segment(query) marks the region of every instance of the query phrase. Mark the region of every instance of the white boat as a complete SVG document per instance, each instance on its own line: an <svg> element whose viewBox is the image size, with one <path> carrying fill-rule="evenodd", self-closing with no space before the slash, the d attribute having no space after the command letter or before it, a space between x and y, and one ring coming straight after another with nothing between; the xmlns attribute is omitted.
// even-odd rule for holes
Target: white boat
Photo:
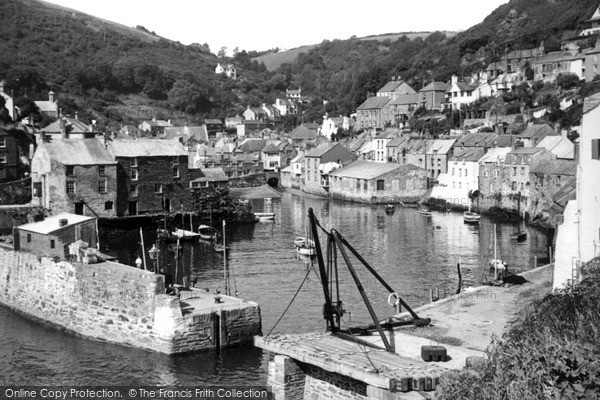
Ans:
<svg viewBox="0 0 600 400"><path fill-rule="evenodd" d="M480 214L471 211L467 211L463 213L464 223L471 224L478 224L481 218Z"/></svg>
<svg viewBox="0 0 600 400"><path fill-rule="evenodd" d="M176 230L172 232L172 237L173 236L178 239L192 239L200 237L200 234L192 231L181 229L176 229Z"/></svg>
<svg viewBox="0 0 600 400"><path fill-rule="evenodd" d="M429 209L422 207L424 208L419 209L419 213L423 216L427 217L431 217L432 215L431 211Z"/></svg>
<svg viewBox="0 0 600 400"><path fill-rule="evenodd" d="M259 221L263 221L274 220L275 214L274 212L255 212L254 215L256 220Z"/></svg>
<svg viewBox="0 0 600 400"><path fill-rule="evenodd" d="M315 244L313 240L302 237L298 237L294 240L294 244L297 254L312 256L316 254Z"/></svg>
<svg viewBox="0 0 600 400"><path fill-rule="evenodd" d="M214 228L212 226L204 225L200 225L198 228L198 233L201 239L208 240L216 240L218 237L218 231Z"/></svg>

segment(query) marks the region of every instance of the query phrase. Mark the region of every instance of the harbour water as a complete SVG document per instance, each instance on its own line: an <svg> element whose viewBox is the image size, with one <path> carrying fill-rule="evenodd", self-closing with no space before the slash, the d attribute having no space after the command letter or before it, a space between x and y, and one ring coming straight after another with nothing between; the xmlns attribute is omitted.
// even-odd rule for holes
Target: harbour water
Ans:
<svg viewBox="0 0 600 400"><path fill-rule="evenodd" d="M339 231L397 292L413 307L429 302L429 290L438 287L442 296L455 293L458 282L456 264L460 260L465 286L476 286L485 265L493 256L493 222L484 217L478 226L464 225L461 213L433 213L431 218L422 217L416 209L399 208L391 215L386 214L384 207L303 197L286 192L280 198L268 202L254 200L254 211L272 211L276 213L275 221L242 226L227 226L226 237L231 253L225 258L231 274L232 289L241 297L258 302L262 310L264 335L270 332L308 273L308 277L294 302L272 333L297 333L325 329L322 314L322 290L316 273L317 265L295 253L292 242L296 236L305 236L308 208L312 207L322 226ZM153 385L266 385L268 355L250 345L223 351L171 357L139 350L78 338L28 320L8 309L0 306L0 334L4 340L0 350L0 382L4 384ZM215 253L207 243L183 243L183 253L178 281L185 275L212 291L223 290L223 255ZM516 224L497 224L497 257L507 262L510 268L531 269L535 258L545 258L547 240L544 232L527 228L528 236L524 243L518 244L509 237L518 229ZM347 312L345 320L369 322L367 311L351 278L340 257L340 280L342 296ZM392 316L393 310L387 305L387 291L355 259L353 263L379 317ZM105 245L117 253L120 261L132 265L139 253L139 230L105 237ZM174 259L163 253L160 260L173 273ZM143 234L148 249L156 238L153 230Z"/></svg>

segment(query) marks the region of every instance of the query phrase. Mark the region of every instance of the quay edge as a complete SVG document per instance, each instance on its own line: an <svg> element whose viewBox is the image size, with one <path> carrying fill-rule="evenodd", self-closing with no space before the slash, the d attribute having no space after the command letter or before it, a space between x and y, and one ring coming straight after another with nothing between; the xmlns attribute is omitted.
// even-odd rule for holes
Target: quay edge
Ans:
<svg viewBox="0 0 600 400"><path fill-rule="evenodd" d="M61 328L68 332L87 338L168 354L177 354L229 347L252 342L253 336L261 334L261 312L258 304L233 297L220 295L220 303L215 303L214 294L198 289L182 290L179 297L165 294L164 276L117 263L105 262L94 264L85 264L67 261L56 261L48 257L39 257L31 253L0 247L0 303L32 319Z"/></svg>

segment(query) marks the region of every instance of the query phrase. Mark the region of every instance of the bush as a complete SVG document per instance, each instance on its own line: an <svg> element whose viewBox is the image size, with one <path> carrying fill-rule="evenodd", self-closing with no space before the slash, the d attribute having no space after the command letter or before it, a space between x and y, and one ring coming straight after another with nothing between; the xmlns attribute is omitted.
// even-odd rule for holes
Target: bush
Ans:
<svg viewBox="0 0 600 400"><path fill-rule="evenodd" d="M534 303L516 320L501 339L495 339L488 349L489 364L482 371L448 375L442 380L441 399L596 399L600 397L600 260L597 258L588 263L583 270L584 278L580 284L557 291Z"/></svg>

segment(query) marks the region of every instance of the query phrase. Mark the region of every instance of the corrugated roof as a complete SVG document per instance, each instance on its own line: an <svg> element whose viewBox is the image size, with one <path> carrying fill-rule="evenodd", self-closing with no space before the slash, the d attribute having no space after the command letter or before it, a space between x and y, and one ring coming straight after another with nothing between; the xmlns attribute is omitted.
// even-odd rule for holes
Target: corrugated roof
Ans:
<svg viewBox="0 0 600 400"><path fill-rule="evenodd" d="M68 213L63 213L56 215L47 217L45 220L26 224L17 227L19 228L17 229L46 235L64 228L95 219L96 218L86 216ZM59 223L61 219L67 219L67 225L61 227Z"/></svg>
<svg viewBox="0 0 600 400"><path fill-rule="evenodd" d="M398 169L402 169L401 165L393 163L382 163L366 161L356 161L348 165L330 173L330 176L344 177L369 180Z"/></svg>
<svg viewBox="0 0 600 400"><path fill-rule="evenodd" d="M575 146L570 140L561 136L547 136L539 142L540 143L536 146L545 148L557 156L557 158L566 159L573 159Z"/></svg>
<svg viewBox="0 0 600 400"><path fill-rule="evenodd" d="M229 180L222 168L218 167L216 168L201 168L201 171L204 176L196 179L191 182L221 182Z"/></svg>
<svg viewBox="0 0 600 400"><path fill-rule="evenodd" d="M136 139L134 140L115 140L107 142L109 152L115 157L133 158L134 157L165 156L187 156L188 153L182 144L177 140L151 139Z"/></svg>
<svg viewBox="0 0 600 400"><path fill-rule="evenodd" d="M357 110L374 109L378 109L384 107L390 100L390 98L386 96L377 96L375 97L371 97L369 98L358 107Z"/></svg>
<svg viewBox="0 0 600 400"><path fill-rule="evenodd" d="M577 168L577 162L570 160L554 160L540 163L531 167L530 173L536 173L558 175L564 175L575 176Z"/></svg>
<svg viewBox="0 0 600 400"><path fill-rule="evenodd" d="M55 160L64 165L105 165L116 164L115 159L107 149L101 139L92 138L88 139L65 139L55 140L51 142L42 142L39 147L47 150L51 157Z"/></svg>

